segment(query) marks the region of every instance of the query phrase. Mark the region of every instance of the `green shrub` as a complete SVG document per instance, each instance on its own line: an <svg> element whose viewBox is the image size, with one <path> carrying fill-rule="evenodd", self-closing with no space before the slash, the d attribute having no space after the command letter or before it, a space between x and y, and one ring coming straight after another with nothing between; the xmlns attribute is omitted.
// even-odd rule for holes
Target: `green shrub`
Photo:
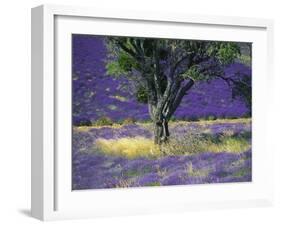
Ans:
<svg viewBox="0 0 281 226"><path fill-rule="evenodd" d="M240 55L239 54L238 59L242 64L249 66L251 66L251 56L244 55Z"/></svg>
<svg viewBox="0 0 281 226"><path fill-rule="evenodd" d="M134 118L130 117L129 117L125 119L124 119L122 123L122 124L129 125L127 124L132 124L136 123L136 120Z"/></svg>
<svg viewBox="0 0 281 226"><path fill-rule="evenodd" d="M80 122L75 125L77 126L91 126L92 124L93 123L89 120L87 119L83 119L79 121Z"/></svg>
<svg viewBox="0 0 281 226"><path fill-rule="evenodd" d="M216 120L218 118L214 115L209 115L207 118L207 120Z"/></svg>
<svg viewBox="0 0 281 226"><path fill-rule="evenodd" d="M144 87L140 86L141 87L138 87L136 94L136 98L138 102L143 103L147 103L148 99L148 95L146 89Z"/></svg>
<svg viewBox="0 0 281 226"><path fill-rule="evenodd" d="M170 119L171 122L173 122L177 121L176 117L174 116L173 115Z"/></svg>
<svg viewBox="0 0 281 226"><path fill-rule="evenodd" d="M188 121L199 121L199 120L198 116L192 115L188 117Z"/></svg>
<svg viewBox="0 0 281 226"><path fill-rule="evenodd" d="M97 120L93 123L95 126L111 126L113 125L113 121L108 117L104 117L106 116L102 117Z"/></svg>

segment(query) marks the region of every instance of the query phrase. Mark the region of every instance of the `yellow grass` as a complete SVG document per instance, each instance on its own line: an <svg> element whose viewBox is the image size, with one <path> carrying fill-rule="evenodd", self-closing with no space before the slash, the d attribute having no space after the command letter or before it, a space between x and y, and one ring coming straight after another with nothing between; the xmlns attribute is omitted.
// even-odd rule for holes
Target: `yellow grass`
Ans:
<svg viewBox="0 0 281 226"><path fill-rule="evenodd" d="M116 95L114 96L110 96L110 97L118 100L123 102L127 101L127 98L122 96Z"/></svg>
<svg viewBox="0 0 281 226"><path fill-rule="evenodd" d="M214 152L223 152L221 151L228 152L237 153L241 153L248 150L251 146L249 142L247 140L243 139L236 138L232 137L224 137L220 143L217 143L219 144L209 142L209 143L206 148L211 151Z"/></svg>
<svg viewBox="0 0 281 226"><path fill-rule="evenodd" d="M189 121L182 121L170 122L169 125L172 128L176 126L181 125L196 124L201 126L219 123L251 123L251 118L240 118L236 119L221 119L211 120L207 120L193 121L195 122ZM90 129L95 128L99 129L100 128L107 127L116 128L120 128L124 125L117 123L113 123L113 125L109 126L108 125L102 126L93 125L91 126L73 126L73 128L75 131L82 132L88 132ZM152 127L153 126L151 122L136 122L135 124L139 125L145 128L151 129Z"/></svg>
<svg viewBox="0 0 281 226"><path fill-rule="evenodd" d="M201 127L202 133L210 134L210 137L198 137L186 134L184 137L171 137L169 143L162 145L161 149L165 154L172 155L191 155L206 151L211 152L225 152L240 153L248 150L252 146L246 137L240 136L239 137L235 136L232 130L225 130L220 138L213 138L210 129L204 126L204 124L219 123L251 123L251 119L245 119L221 119L210 121L189 122L183 121L171 122L169 127L180 126L178 125L186 126L191 123L194 123ZM113 139L98 139L94 145L93 143L93 150L103 152L104 154L120 156L131 158L146 157L150 158L162 156L163 154L158 145L154 145L153 139L150 139L142 137L125 137L127 138ZM83 126L79 127L74 127L74 131L81 132L87 132L93 128L101 128L105 126ZM152 123L136 123L139 125L147 129L152 129ZM123 126L119 124L113 124L110 128L120 128Z"/></svg>
<svg viewBox="0 0 281 226"><path fill-rule="evenodd" d="M204 119L197 121L182 121L170 122L170 125L172 129L173 126L186 125L192 124L202 126L210 125L214 124L223 123L235 124L236 123L251 123L252 118L238 118L236 119L225 119L207 120L202 120Z"/></svg>
<svg viewBox="0 0 281 226"><path fill-rule="evenodd" d="M97 125L93 126L95 125L91 126L74 126L73 129L74 131L81 132L87 132L92 129L99 129L104 127L117 128L121 128L123 125L115 123L114 124L109 126L110 125L104 126L95 126Z"/></svg>
<svg viewBox="0 0 281 226"><path fill-rule="evenodd" d="M166 154L173 155L180 155L178 154L187 155L191 155L203 152L212 152L217 153L222 152L237 153L241 153L246 151L250 149L251 145L247 139L240 137L230 136L224 135L218 139L213 140L212 138L208 137L204 138L189 136L187 136L181 139L171 139L170 142L165 145L163 145L162 149Z"/></svg>
<svg viewBox="0 0 281 226"><path fill-rule="evenodd" d="M161 154L160 150L158 146L154 144L153 140L142 137L133 137L135 138L131 138L109 139L98 139L95 144L98 149L106 154L113 155L123 156L129 158L145 157L149 157L160 156Z"/></svg>
<svg viewBox="0 0 281 226"><path fill-rule="evenodd" d="M208 139L204 139L200 140L192 139L187 144L183 141L171 140L168 144L163 144L161 148L166 154L171 155L190 155L199 153L207 151L216 153L220 152L241 153L248 150L251 146L247 140L240 138L233 137L229 137L225 136L217 143L212 141ZM102 152L107 155L122 156L131 159L133 158L146 157L150 158L162 156L163 154L161 151L159 146L154 144L153 140L142 137L135 137L133 138L107 139L98 139L95 144L95 149Z"/></svg>
<svg viewBox="0 0 281 226"><path fill-rule="evenodd" d="M224 119L208 120L201 120L197 122L194 123L203 124L209 124L224 123L250 123L252 119L250 118L238 118L236 119Z"/></svg>

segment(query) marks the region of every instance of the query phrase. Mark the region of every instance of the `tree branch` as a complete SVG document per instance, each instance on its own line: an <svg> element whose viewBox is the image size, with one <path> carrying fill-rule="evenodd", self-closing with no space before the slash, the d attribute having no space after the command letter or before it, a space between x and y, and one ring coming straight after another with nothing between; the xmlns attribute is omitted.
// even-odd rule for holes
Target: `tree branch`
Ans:
<svg viewBox="0 0 281 226"><path fill-rule="evenodd" d="M127 53L133 57L133 58L137 59L137 54L132 50L125 45L125 44L118 40L116 40L117 46L118 44L120 48Z"/></svg>
<svg viewBox="0 0 281 226"><path fill-rule="evenodd" d="M161 87L160 84L161 86L160 82L161 84L160 78L160 74L159 57L159 53L158 49L157 42L154 42L153 51L154 61L155 67L154 80L157 96L158 101L160 101L162 97Z"/></svg>
<svg viewBox="0 0 281 226"><path fill-rule="evenodd" d="M180 89L177 94L170 109L170 110L167 115L167 118L170 118L174 113L178 107L181 102L182 99L188 90L194 85L194 81L191 79L181 88Z"/></svg>

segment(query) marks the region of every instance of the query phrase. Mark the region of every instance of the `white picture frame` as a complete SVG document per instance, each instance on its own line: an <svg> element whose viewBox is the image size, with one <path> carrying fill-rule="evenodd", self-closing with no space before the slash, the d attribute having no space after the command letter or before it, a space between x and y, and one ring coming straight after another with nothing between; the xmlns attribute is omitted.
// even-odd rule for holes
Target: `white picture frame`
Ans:
<svg viewBox="0 0 281 226"><path fill-rule="evenodd" d="M48 5L44 5L32 9L32 187L31 213L33 217L43 220L49 220L106 216L182 211L198 209L247 207L271 205L273 201L273 178L268 176L273 170L273 152L265 138L267 133L266 116L271 107L267 100L272 85L273 55L273 24L272 20L248 18L212 16L187 15L166 13L140 12L94 9L79 7ZM71 137L70 111L71 105L70 86L60 84L70 84L71 73L71 57L69 37L71 33L126 35L156 37L173 37L185 38L188 31L193 31L189 38L199 39L237 41L248 41L253 42L253 168L253 182L244 184L223 184L187 186L174 186L131 189L72 191L70 178L71 172L71 147L69 141Z"/></svg>

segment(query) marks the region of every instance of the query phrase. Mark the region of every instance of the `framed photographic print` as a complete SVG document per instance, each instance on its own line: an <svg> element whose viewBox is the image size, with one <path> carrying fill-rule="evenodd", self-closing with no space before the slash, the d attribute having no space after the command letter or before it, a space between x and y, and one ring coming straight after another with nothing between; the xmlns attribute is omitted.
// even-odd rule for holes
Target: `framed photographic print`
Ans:
<svg viewBox="0 0 281 226"><path fill-rule="evenodd" d="M219 208L270 205L272 201L272 166L272 153L266 141L266 114L270 107L267 101L271 84L272 68L272 21L261 19L150 13L144 12L127 12L59 6L45 5L32 9L32 216L43 220L150 213L210 208Z"/></svg>

